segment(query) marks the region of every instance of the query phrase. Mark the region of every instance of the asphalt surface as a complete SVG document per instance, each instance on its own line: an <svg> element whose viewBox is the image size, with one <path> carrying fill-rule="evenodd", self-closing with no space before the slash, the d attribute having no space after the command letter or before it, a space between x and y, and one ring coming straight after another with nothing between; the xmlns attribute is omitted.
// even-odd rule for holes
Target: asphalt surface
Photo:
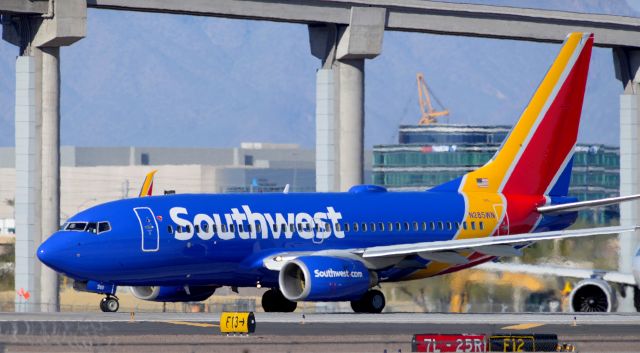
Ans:
<svg viewBox="0 0 640 353"><path fill-rule="evenodd" d="M256 331L252 335L229 337L219 332L219 313L202 314L136 313L132 321L130 313L68 313L34 314L0 313L0 345L8 352L175 352L385 352L410 352L412 335L418 333L456 333L479 334L514 333L556 333L562 342L575 344L580 352L640 352L640 315L634 314L458 314L416 314L412 313L371 315L365 314L276 314L256 313Z"/></svg>

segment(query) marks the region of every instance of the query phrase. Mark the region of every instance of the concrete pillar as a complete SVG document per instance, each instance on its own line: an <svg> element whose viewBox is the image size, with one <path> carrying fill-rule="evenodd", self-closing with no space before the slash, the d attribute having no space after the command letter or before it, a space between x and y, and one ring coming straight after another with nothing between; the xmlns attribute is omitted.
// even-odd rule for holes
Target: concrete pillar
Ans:
<svg viewBox="0 0 640 353"><path fill-rule="evenodd" d="M16 260L16 290L23 295L16 297L16 310L32 310L59 311L57 274L45 267L31 261L40 242L58 229L60 218L59 126L60 118L60 88L59 47L71 45L86 35L86 0L65 0L61 1L51 1L52 11L44 18L37 16L3 16L3 39L20 47L22 56L32 55L32 59L20 57L17 62L16 107L16 218L22 222L18 227L24 235L17 233ZM29 294L26 306L22 303L26 298L23 293L28 290ZM25 89L26 81L33 93ZM26 67L33 71L26 74Z"/></svg>
<svg viewBox="0 0 640 353"><path fill-rule="evenodd" d="M335 180L336 153L335 138L335 110L334 87L334 71L331 69L319 69L316 74L316 192L327 192L336 191Z"/></svg>
<svg viewBox="0 0 640 353"><path fill-rule="evenodd" d="M339 82L339 115L340 119L338 124L339 138L338 144L339 148L339 167L340 191L346 191L353 186L363 183L364 165L364 59L343 59L337 63Z"/></svg>
<svg viewBox="0 0 640 353"><path fill-rule="evenodd" d="M35 256L37 248L40 243L40 199L41 195L40 174L40 161L41 139L39 121L39 92L38 88L39 63L39 55L26 55L17 57L16 65L15 136L16 183L15 202L16 232L15 263L15 312L34 312L39 311L40 294L40 284L39 275L41 265Z"/></svg>
<svg viewBox="0 0 640 353"><path fill-rule="evenodd" d="M317 154L316 187L317 191L345 191L354 185L363 183L364 137L364 60L374 58L381 53L386 14L385 8L365 7L352 7L349 26L338 27L332 24L320 25L310 25L309 30L311 53L322 61L322 68L317 74L317 96L316 115L317 123L316 147L322 149ZM332 149L335 157L333 169L329 163ZM333 135L326 130L332 123L335 131ZM333 93L333 99L327 99L327 95ZM329 85L330 77L333 77L333 83ZM333 76L327 71L333 71ZM332 110L335 115L331 117Z"/></svg>
<svg viewBox="0 0 640 353"><path fill-rule="evenodd" d="M616 75L623 85L624 91L620 98L620 195L624 196L640 193L640 155L639 151L640 121L640 91L638 70L640 66L640 52L617 47L614 51L614 60ZM632 261L640 242L640 232L628 233L619 235L619 272L632 273ZM620 225L638 225L640 218L640 208L636 202L620 203ZM618 310L626 312L636 311L633 305L634 292L632 288L626 288L625 298L619 298Z"/></svg>
<svg viewBox="0 0 640 353"><path fill-rule="evenodd" d="M59 47L44 47L42 51L42 242L59 229L60 223L60 159L59 155L60 147L60 80ZM46 312L59 311L58 274L46 266L42 266L41 275L41 311Z"/></svg>

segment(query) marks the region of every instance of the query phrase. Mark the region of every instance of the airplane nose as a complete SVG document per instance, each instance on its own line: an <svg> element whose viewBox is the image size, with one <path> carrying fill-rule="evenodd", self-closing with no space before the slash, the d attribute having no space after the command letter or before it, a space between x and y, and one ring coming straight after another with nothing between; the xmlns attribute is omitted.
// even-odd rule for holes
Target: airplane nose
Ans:
<svg viewBox="0 0 640 353"><path fill-rule="evenodd" d="M46 240L38 247L37 252L37 257L42 263L55 270L59 270L63 264L64 260L63 247L61 243L61 240L57 234L54 234Z"/></svg>

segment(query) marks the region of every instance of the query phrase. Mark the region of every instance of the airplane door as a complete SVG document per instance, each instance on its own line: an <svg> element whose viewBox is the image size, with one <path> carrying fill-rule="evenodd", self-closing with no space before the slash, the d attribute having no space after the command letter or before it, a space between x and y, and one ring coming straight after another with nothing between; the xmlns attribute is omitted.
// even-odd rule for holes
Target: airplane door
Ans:
<svg viewBox="0 0 640 353"><path fill-rule="evenodd" d="M508 215L503 204L495 204L493 205L494 211L497 217L501 217L503 212L504 212L504 216L502 219L495 232L495 235L508 235L509 233L509 222Z"/></svg>
<svg viewBox="0 0 640 353"><path fill-rule="evenodd" d="M143 252L154 252L159 250L159 231L157 222L152 210L147 207L134 208L134 212L135 212L140 224L141 236L141 248Z"/></svg>

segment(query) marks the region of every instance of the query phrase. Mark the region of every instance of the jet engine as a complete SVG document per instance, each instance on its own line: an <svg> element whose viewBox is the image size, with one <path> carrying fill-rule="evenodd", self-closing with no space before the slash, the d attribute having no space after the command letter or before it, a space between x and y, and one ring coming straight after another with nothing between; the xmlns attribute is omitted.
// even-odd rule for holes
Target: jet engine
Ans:
<svg viewBox="0 0 640 353"><path fill-rule="evenodd" d="M293 301L338 301L357 300L370 288L377 284L378 280L377 276L374 272L370 272L362 262L353 259L324 256L301 256L286 263L281 270L279 276L279 288L286 299Z"/></svg>
<svg viewBox="0 0 640 353"><path fill-rule="evenodd" d="M137 286L135 287L130 287L132 293L136 298L149 301L164 302L192 302L205 300L213 294L217 288L213 286Z"/></svg>
<svg viewBox="0 0 640 353"><path fill-rule="evenodd" d="M578 283L570 294L569 301L571 307L571 311L576 312L610 312L615 310L617 306L617 300L615 292L609 284L602 279L593 278L583 280Z"/></svg>

